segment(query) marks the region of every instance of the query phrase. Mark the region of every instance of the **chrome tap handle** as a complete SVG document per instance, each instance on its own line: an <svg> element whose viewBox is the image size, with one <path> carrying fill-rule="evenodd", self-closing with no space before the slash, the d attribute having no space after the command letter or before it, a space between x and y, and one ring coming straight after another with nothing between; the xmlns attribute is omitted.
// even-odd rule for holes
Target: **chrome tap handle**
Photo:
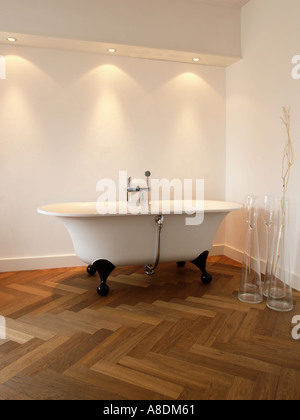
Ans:
<svg viewBox="0 0 300 420"><path fill-rule="evenodd" d="M145 174L145 175L147 178L147 189L149 190L150 189L149 186L149 177L151 176L151 172L150 171L146 171Z"/></svg>
<svg viewBox="0 0 300 420"><path fill-rule="evenodd" d="M127 188L127 192L139 192L143 190L143 188L139 187L138 185L137 187L133 187Z"/></svg>

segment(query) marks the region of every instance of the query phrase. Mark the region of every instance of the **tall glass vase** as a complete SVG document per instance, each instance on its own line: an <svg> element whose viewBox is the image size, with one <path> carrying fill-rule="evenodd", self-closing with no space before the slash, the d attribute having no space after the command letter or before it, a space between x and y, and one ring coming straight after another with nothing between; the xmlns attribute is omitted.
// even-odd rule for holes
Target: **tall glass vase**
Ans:
<svg viewBox="0 0 300 420"><path fill-rule="evenodd" d="M289 217L289 209L288 202L281 200L278 211L278 221L276 229L277 233L275 240L274 254L273 258L272 271L267 300L267 306L271 309L278 311L285 312L291 311L293 308L293 299L291 283L291 274L288 235Z"/></svg>
<svg viewBox="0 0 300 420"><path fill-rule="evenodd" d="M277 199L270 195L264 195L264 203L262 211L263 219L265 227L265 253L266 263L264 279L263 284L263 295L267 297L268 295L271 277L272 271L272 263L274 252L274 233L275 235L274 225L275 211Z"/></svg>
<svg viewBox="0 0 300 420"><path fill-rule="evenodd" d="M243 261L238 298L241 302L257 304L263 301L262 283L261 278L260 258L258 236L257 226L258 208L258 201L256 197L252 196L248 196L245 207L247 228L245 246Z"/></svg>

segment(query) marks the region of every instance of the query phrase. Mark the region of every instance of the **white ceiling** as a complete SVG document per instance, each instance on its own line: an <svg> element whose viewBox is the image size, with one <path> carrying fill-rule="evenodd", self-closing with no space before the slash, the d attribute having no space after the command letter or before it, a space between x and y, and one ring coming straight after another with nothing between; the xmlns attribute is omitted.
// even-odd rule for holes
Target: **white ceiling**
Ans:
<svg viewBox="0 0 300 420"><path fill-rule="evenodd" d="M117 55L127 57L143 58L147 59L169 61L187 63L191 64L194 57L199 57L200 61L198 64L214 66L226 67L241 59L239 56L226 56L194 51L194 52L185 51L169 50L157 48L144 47L122 44L109 43L79 40L75 40L68 38L41 36L14 32L13 35L18 39L18 45L23 46L73 51L86 52L97 54L108 54L108 48L113 46L117 51ZM187 0L211 5L235 8L239 9L251 0ZM7 38L12 35L10 32L0 32L0 45L8 43Z"/></svg>
<svg viewBox="0 0 300 420"><path fill-rule="evenodd" d="M194 1L204 2L204 3L220 5L227 6L233 7L232 6L241 8L243 6L251 0L195 0Z"/></svg>

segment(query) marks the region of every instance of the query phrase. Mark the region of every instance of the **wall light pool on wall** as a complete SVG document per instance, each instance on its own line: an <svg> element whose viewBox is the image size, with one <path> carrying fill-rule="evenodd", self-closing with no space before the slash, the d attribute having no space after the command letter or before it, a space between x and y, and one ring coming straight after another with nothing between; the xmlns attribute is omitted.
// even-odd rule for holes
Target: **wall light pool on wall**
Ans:
<svg viewBox="0 0 300 420"><path fill-rule="evenodd" d="M6 79L6 66L5 59L4 57L0 55L0 79Z"/></svg>

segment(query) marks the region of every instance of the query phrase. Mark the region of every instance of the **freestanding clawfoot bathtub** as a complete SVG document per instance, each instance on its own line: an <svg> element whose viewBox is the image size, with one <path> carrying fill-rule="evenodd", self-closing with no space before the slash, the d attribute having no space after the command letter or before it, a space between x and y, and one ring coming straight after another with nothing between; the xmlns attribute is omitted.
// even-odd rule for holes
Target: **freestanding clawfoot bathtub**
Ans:
<svg viewBox="0 0 300 420"><path fill-rule="evenodd" d="M221 201L210 201L204 200L198 208L202 208L203 224L186 224L187 216L186 212L178 215L177 206L172 202L167 212L159 202L155 213L150 209L142 214L133 214L129 212L122 214L99 214L96 202L67 203L47 205L39 208L39 213L58 217L66 227L71 237L76 254L84 262L88 265L87 270L89 274L99 273L101 282L97 289L101 296L107 295L109 288L106 282L109 275L117 265L147 264L145 268L147 274L153 274L158 262L176 262L180 266L184 266L186 260L195 264L202 272L201 278L204 283L209 283L213 279L206 271L206 260L217 230L222 221L228 213L242 208L241 204Z"/></svg>

